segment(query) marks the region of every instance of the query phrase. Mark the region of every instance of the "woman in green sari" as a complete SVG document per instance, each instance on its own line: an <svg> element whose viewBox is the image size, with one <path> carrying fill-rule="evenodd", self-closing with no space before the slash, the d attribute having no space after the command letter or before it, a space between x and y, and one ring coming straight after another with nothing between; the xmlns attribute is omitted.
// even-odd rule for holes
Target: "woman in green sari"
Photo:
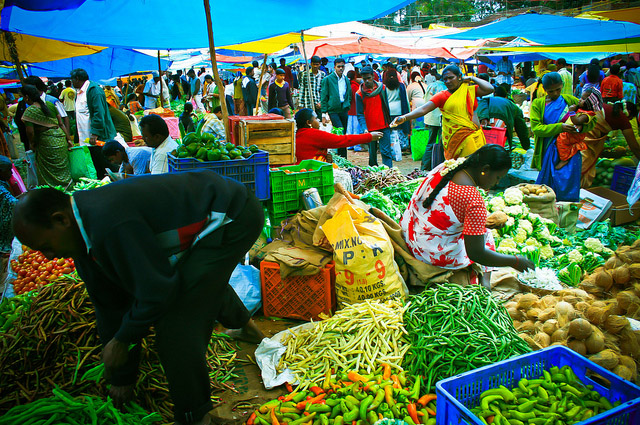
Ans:
<svg viewBox="0 0 640 425"><path fill-rule="evenodd" d="M29 106L22 116L22 120L26 127L26 132L30 143L36 155L36 168L39 184L53 186L59 185L65 188L71 182L71 178L68 154L67 149L72 146L71 139L65 129L54 105L50 102L45 102L40 98L38 90L34 86L28 85L23 85L22 92L26 102Z"/></svg>

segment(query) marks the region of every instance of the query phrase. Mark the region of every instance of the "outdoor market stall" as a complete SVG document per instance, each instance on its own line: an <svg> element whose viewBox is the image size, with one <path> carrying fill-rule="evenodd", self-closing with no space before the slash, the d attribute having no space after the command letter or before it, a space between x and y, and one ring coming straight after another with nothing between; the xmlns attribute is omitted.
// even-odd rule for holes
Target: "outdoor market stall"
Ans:
<svg viewBox="0 0 640 425"><path fill-rule="evenodd" d="M582 204L561 205L551 187L529 183L511 172L495 190L481 192L491 220L501 222L491 232L497 253L524 255L536 268L520 273L506 266L493 271L490 286L451 284L452 273L417 260L407 246L399 221L427 174L418 170L405 174L397 168L360 166L335 155L333 164L309 159L296 164L294 122L262 116L229 119L226 141L202 130L203 124L178 138L178 148L168 155L169 174L205 168L240 182L261 201L266 215L262 233L232 277L232 286L268 335L257 348L236 342L217 328L207 348L215 423L243 423L247 425L428 425L443 424L552 425L600 423L633 424L640 422L640 383L637 372L640 353L640 228L635 222L640 204L625 197L640 185L636 161L617 137L612 137L598 170L598 186L584 191ZM14 239L7 279L0 303L0 424L147 424L172 422L172 403L152 335L143 339L137 402L120 409L104 396L106 383L93 306L70 258L49 259ZM199 14L192 29L171 26L168 37L158 41L151 32L134 36L119 22L108 33L84 19L112 11L110 2L55 3L50 9L34 10L13 5L2 10L2 28L74 41L79 38L111 47L93 55L37 65L53 75L86 60L96 75L122 75L135 69L166 69L171 64L135 51L131 47L180 48L211 44L212 65L217 73L216 60L246 62L253 57L218 56ZM313 52L328 55L362 53L429 55L457 60L443 45L429 50L420 43L403 45L357 36L313 41ZM262 47L248 42L276 35L270 26L253 25L245 35L233 30L238 23L224 16L236 4L226 4L206 16L219 44L235 51L268 53L295 37L289 34ZM306 4L276 31L295 31L336 20L336 16L312 14ZM174 10L146 8L148 2L116 0L120 14L143 12L140 24L169 19ZM71 186L54 188L69 193L92 190L110 183L89 178L90 158ZM535 172L525 150L513 149L511 171ZM361 17L363 5L339 3L341 20ZM364 4L368 15L386 14L398 0ZM268 2L253 2L242 6L266 17ZM171 109L150 111L165 115L179 115L183 106L174 102ZM71 20L79 24L67 31L56 27ZM502 36L479 31L473 40ZM201 60L198 54L186 54L181 60ZM442 37L465 36L455 30ZM517 30L525 34L531 20ZM636 27L624 27L636 38Z"/></svg>

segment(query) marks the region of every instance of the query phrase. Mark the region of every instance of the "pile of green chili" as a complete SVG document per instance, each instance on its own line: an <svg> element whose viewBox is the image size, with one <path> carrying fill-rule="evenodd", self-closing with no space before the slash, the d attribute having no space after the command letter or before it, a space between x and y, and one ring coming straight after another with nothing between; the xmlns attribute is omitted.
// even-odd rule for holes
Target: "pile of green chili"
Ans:
<svg viewBox="0 0 640 425"><path fill-rule="evenodd" d="M144 409L135 404L128 405L124 413L114 407L111 399L104 400L100 398L85 396L74 398L58 388L53 388L53 397L46 398L27 404L14 407L0 418L0 425L19 424L47 424L118 425L141 425L152 424L162 420L161 414L156 413L148 414Z"/></svg>
<svg viewBox="0 0 640 425"><path fill-rule="evenodd" d="M484 287L477 285L463 287L455 284L444 284L423 292L410 298L410 304L404 314L405 329L409 332L407 339L411 346L404 358L403 366L407 373L423 377L423 392L431 392L439 380L531 351L526 342L520 338L506 309Z"/></svg>

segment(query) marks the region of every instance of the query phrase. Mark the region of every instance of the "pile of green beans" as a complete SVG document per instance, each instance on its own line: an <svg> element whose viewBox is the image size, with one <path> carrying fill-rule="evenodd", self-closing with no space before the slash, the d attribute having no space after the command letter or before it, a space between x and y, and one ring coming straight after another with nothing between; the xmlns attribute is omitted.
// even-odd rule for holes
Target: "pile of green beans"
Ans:
<svg viewBox="0 0 640 425"><path fill-rule="evenodd" d="M404 357L403 368L410 374L423 377L423 392L432 392L437 381L480 367L531 351L526 342L520 338L507 311L500 302L492 297L489 291L480 285L462 286L455 284L443 284L411 297L410 304L404 314L405 329L408 333L407 340L411 346Z"/></svg>
<svg viewBox="0 0 640 425"><path fill-rule="evenodd" d="M46 398L27 404L14 407L0 418L0 425L29 424L42 424L99 425L146 425L161 421L162 417L157 413L149 414L138 405L132 404L127 407L125 412L121 412L114 407L111 399L105 400L98 398L86 396L75 398L58 388L54 388L52 397Z"/></svg>

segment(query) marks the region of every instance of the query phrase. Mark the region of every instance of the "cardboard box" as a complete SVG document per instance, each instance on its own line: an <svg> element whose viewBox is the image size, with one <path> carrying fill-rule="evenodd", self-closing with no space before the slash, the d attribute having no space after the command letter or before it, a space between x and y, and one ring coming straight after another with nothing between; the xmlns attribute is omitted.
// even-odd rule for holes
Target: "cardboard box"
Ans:
<svg viewBox="0 0 640 425"><path fill-rule="evenodd" d="M636 202L630 209L625 196L606 187L595 187L587 189L587 191L611 202L611 207L601 216L600 221L609 218L612 225L616 226L632 222L640 218L640 202Z"/></svg>

